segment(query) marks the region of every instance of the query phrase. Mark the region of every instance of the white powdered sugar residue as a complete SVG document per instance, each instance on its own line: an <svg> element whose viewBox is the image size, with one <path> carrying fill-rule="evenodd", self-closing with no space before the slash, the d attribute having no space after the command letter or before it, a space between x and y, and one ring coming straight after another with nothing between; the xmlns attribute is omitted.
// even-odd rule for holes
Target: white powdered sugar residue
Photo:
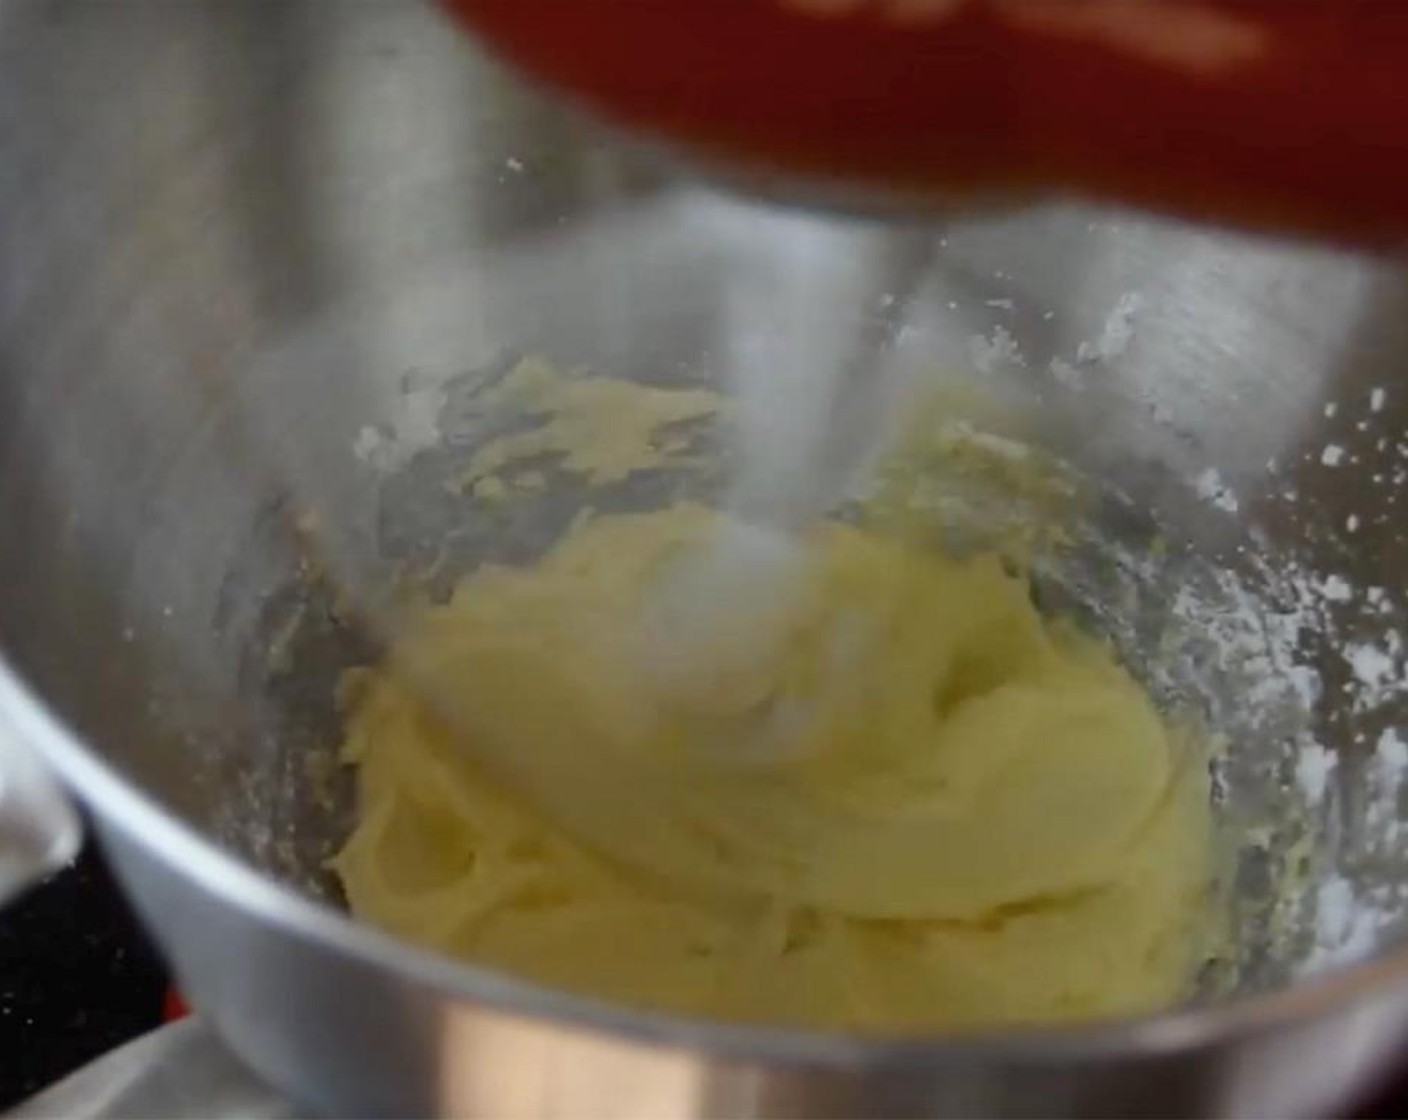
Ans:
<svg viewBox="0 0 1408 1120"><path fill-rule="evenodd" d="M1199 475L1194 484L1197 496L1217 508L1229 513L1238 513L1239 503L1234 492L1225 484L1217 471L1213 468L1208 468Z"/></svg>
<svg viewBox="0 0 1408 1120"><path fill-rule="evenodd" d="M1391 919L1392 914L1357 890L1347 878L1337 873L1329 875L1319 886L1316 893L1315 947L1303 970L1311 972L1365 958L1376 949L1380 933Z"/></svg>
<svg viewBox="0 0 1408 1120"><path fill-rule="evenodd" d="M1404 678L1403 653L1403 639L1397 630L1388 629L1378 642L1366 641L1346 644L1341 650L1341 655L1350 667L1353 679L1351 685L1353 709L1356 713L1380 708L1389 701L1408 691L1408 682Z"/></svg>
<svg viewBox="0 0 1408 1120"><path fill-rule="evenodd" d="M1401 787L1404 774L1408 767L1408 745L1396 729L1390 728L1382 732L1376 746L1375 755L1377 776L1382 786L1396 794Z"/></svg>
<svg viewBox="0 0 1408 1120"><path fill-rule="evenodd" d="M1004 365L1026 366L1025 359L1013 335L1005 327L995 326L990 336L974 335L969 338L969 352L974 366L980 373L994 373Z"/></svg>
<svg viewBox="0 0 1408 1120"><path fill-rule="evenodd" d="M1378 738L1368 772L1369 799L1365 809L1364 824L1369 844L1396 852L1400 846L1404 826L1399 809L1405 771L1408 767L1408 745L1394 728L1384 729Z"/></svg>
<svg viewBox="0 0 1408 1120"><path fill-rule="evenodd" d="M1318 592L1327 602L1336 603L1347 603L1353 598L1353 588L1344 578L1336 574L1332 574L1319 583Z"/></svg>
<svg viewBox="0 0 1408 1120"><path fill-rule="evenodd" d="M385 457L384 449L390 442L390 437L372 426L364 426L353 440L353 453L359 460L375 466L380 465L378 461Z"/></svg>
<svg viewBox="0 0 1408 1120"><path fill-rule="evenodd" d="M1292 665L1285 670L1287 681L1294 690L1303 710L1309 711L1318 703L1323 691L1320 675L1312 666Z"/></svg>
<svg viewBox="0 0 1408 1120"><path fill-rule="evenodd" d="M1314 572L1295 564L1252 558L1254 574L1247 583L1229 571L1211 572L1217 591L1178 592L1174 615L1213 639L1219 666L1228 673L1221 686L1229 692L1228 708L1212 717L1249 742L1264 732L1285 743L1291 765L1289 803L1299 803L1306 829L1323 833L1323 816L1336 798L1347 762L1332 745L1318 740L1313 713L1326 698L1316 637L1333 638L1335 614L1355 611L1356 590L1345 577ZM1295 964L1297 971L1312 972L1373 953L1396 909L1388 898L1338 866L1340 853L1327 851L1314 873L1319 883L1295 882L1288 900L1310 919L1306 956Z"/></svg>
<svg viewBox="0 0 1408 1120"><path fill-rule="evenodd" d="M1400 807L1408 772L1408 738L1395 726L1388 726L1369 741L1366 732L1336 736L1344 753L1329 750L1319 743L1302 743L1296 758L1295 784L1312 812L1334 802L1343 838L1321 854L1324 860L1312 901L1314 912L1313 947L1298 969L1305 974L1370 957L1400 924L1408 905L1404 884L1375 870L1382 859L1395 860L1408 834ZM1348 667L1348 679L1333 700L1336 709L1354 719L1376 720L1390 714L1408 695L1405 673L1406 642L1398 629L1385 627L1376 638L1348 640L1339 636L1339 627L1382 618L1389 597L1381 586L1358 590L1341 575L1296 578L1305 595L1305 604L1318 616L1313 627ZM1358 747L1373 742L1372 752Z"/></svg>
<svg viewBox="0 0 1408 1120"><path fill-rule="evenodd" d="M1084 388L1084 375L1077 367L1062 359L1056 358L1050 361L1048 369L1054 380L1065 388L1072 391L1078 391Z"/></svg>
<svg viewBox="0 0 1408 1120"><path fill-rule="evenodd" d="M1298 969L1304 974L1370 957L1401 925L1408 903L1408 893L1396 877L1384 878L1373 873L1374 858L1396 860L1403 844L1404 824L1398 807L1408 767L1408 743L1393 729L1381 733L1367 768L1354 778L1363 801L1362 816L1353 827L1356 837L1345 851L1327 853L1332 864L1349 861L1325 874L1315 894L1314 948ZM1372 856L1368 865L1361 862L1364 855Z"/></svg>
<svg viewBox="0 0 1408 1120"><path fill-rule="evenodd" d="M1136 293L1129 292L1122 295L1105 321L1101 333L1094 342L1082 341L1077 348L1076 361L1082 363L1112 360L1123 355L1133 338L1135 317L1143 306L1143 298Z"/></svg>
<svg viewBox="0 0 1408 1120"><path fill-rule="evenodd" d="M1069 390L1078 391L1084 388L1085 373L1081 368L1116 359L1123 355L1133 340L1136 316L1143 306L1143 298L1136 293L1128 292L1121 296L1103 324L1100 335L1093 341L1083 340L1078 345L1072 362L1058 356L1048 363L1048 371L1056 382Z"/></svg>
<svg viewBox="0 0 1408 1120"><path fill-rule="evenodd" d="M362 428L354 439L352 450L357 459L385 474L394 471L409 461L417 452L434 447L442 441L439 418L446 402L446 392L442 386L434 384L407 388L399 395L390 422L376 427L368 426Z"/></svg>
<svg viewBox="0 0 1408 1120"><path fill-rule="evenodd" d="M1338 763L1338 756L1316 743L1309 743L1302 748L1297 759L1296 770L1297 783L1308 804L1317 805L1324 800L1330 777Z"/></svg>

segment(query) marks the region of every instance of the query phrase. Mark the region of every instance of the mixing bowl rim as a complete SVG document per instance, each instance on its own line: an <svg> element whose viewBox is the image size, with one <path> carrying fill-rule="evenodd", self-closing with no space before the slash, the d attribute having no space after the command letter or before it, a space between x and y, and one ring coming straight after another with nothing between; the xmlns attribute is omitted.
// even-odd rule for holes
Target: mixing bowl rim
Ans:
<svg viewBox="0 0 1408 1120"><path fill-rule="evenodd" d="M472 1003L486 1010L586 1030L604 1030L628 1041L663 1047L701 1047L713 1055L802 1065L870 1068L999 1059L1034 1062L1102 1059L1138 1053L1170 1053L1218 1044L1231 1035L1260 1033L1331 1010L1348 1002L1397 990L1408 970L1408 949L1400 949L1304 979L1278 991L1235 997L1225 1003L1094 1023L927 1036L862 1036L712 1021L645 1009L634 1009L517 979L422 949L366 925L271 878L229 852L171 812L94 751L32 689L4 655L0 653L0 710L26 744L38 752L98 815L151 856L192 880L202 891L292 937L354 958L360 964L393 972L438 995Z"/></svg>

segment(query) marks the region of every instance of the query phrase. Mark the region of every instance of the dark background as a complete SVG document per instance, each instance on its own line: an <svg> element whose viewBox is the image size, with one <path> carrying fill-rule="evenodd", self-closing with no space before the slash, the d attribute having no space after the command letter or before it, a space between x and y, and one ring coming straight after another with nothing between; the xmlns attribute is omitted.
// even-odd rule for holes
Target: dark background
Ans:
<svg viewBox="0 0 1408 1120"><path fill-rule="evenodd" d="M168 977L160 959L117 891L105 866L90 845L72 868L52 878L0 915L0 1113L95 1057L161 1023ZM1408 1116L1408 1067L1402 1080L1354 1114L1366 1118Z"/></svg>
<svg viewBox="0 0 1408 1120"><path fill-rule="evenodd" d="M90 845L72 868L50 879L0 914L0 1113L91 1059L160 1023L167 975L161 961L116 890L105 867Z"/></svg>

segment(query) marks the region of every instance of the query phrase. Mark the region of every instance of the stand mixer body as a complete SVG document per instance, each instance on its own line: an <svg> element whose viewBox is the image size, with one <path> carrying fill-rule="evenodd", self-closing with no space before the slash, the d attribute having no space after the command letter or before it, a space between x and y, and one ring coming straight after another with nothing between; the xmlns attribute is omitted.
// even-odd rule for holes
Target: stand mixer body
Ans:
<svg viewBox="0 0 1408 1120"><path fill-rule="evenodd" d="M1400 88L1408 53L1408 9L1371 0L861 0L612 0L566 4L552 0L443 0L477 35L527 72L568 91L593 111L789 199L910 213L1050 192L1121 200L1190 216L1392 244L1408 233L1408 123Z"/></svg>
<svg viewBox="0 0 1408 1120"><path fill-rule="evenodd" d="M0 546L3 730L42 759L92 812L95 831L195 1009L262 1079L328 1113L583 1116L1312 1114L1341 1107L1391 1067L1408 1035L1407 903L1398 895L1358 961L1310 978L1286 973L1215 1003L1119 1024L895 1040L732 1025L609 1005L424 952L347 917L325 870L353 812L345 775L313 772L338 744L335 681L378 651L313 581L306 504L347 530L342 551L382 572L437 560L452 529L471 564L516 545L498 521L468 518L444 486L477 436L462 425L464 387L524 352L649 384L704 381L739 325L728 313L740 277L781 260L790 237L769 207L749 208L735 242L721 247L698 187L646 171L525 90L421 4L309 0L265 4L3 0L0 24ZM1102 538L1148 549L1146 513L1204 576L1306 570L1336 589L1295 652L1336 689L1349 682L1334 634L1375 652L1407 624L1402 588L1408 545L1398 527L1408 342L1408 271L1388 257L1264 241L1104 208L1050 206L1003 218L962 216L942 231L873 225L925 263L915 300L895 299L894 270L877 268L863 304L923 314L873 333L941 366L1012 349L987 382L1010 398L1032 444L1065 457L1123 500L1098 505ZM1272 94L1220 115L1217 77L1129 55L1104 39L1008 27L995 54L996 22L1045 5L972 0L929 28L868 21L912 6L843 5L822 19L751 0L455 0L486 40L543 76L588 93L607 69L614 84L596 103L768 187L868 205L968 189L1087 188L1201 213L1239 214L1389 241L1402 216L1391 160L1375 180L1372 133L1344 133L1328 99L1294 152L1232 125L1295 118ZM1375 736L1408 720L1402 648L1386 658L1378 706L1316 701L1292 712L1325 739L1332 803L1309 846L1325 867L1408 885L1408 861L1370 828ZM1301 44L1340 59L1336 89L1380 90L1402 26L1393 6L1344 2L1337 8L1382 28L1360 77L1310 5L1276 4ZM918 158L913 133L873 127L881 109L947 129L949 105L912 99L916 82L947 81L970 120L939 168ZM794 51L765 31L787 19L833 64L774 102L724 96L716 77L778 92ZM1253 803L1294 786L1295 756L1248 736L1236 785ZM1135 340L1083 361L1078 395L1045 374L1056 360L1075 361L1139 297ZM1201 112L1139 116L1095 79L1117 73ZM359 454L367 430L416 441L428 426L440 443L412 447L388 474ZM1200 7L1277 24L1272 0ZM948 35L972 51L944 75L931 50ZM1152 610L1181 584L1157 566L1145 590ZM691 50L692 66L655 64L651 42ZM1249 688L1219 696L1233 717L1254 707ZM1391 104L1367 118L1392 147ZM1104 146L1081 107L1110 117ZM819 314L857 317L857 301L837 301ZM869 64L891 68L883 83L861 80ZM1202 136L1227 159L1198 155Z"/></svg>

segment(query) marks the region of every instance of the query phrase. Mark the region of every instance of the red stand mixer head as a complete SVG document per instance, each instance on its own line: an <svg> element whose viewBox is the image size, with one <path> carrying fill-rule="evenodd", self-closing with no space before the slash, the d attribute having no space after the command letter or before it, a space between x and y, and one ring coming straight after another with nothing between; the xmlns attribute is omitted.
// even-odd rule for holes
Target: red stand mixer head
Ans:
<svg viewBox="0 0 1408 1120"><path fill-rule="evenodd" d="M1370 0L784 0L444 0L478 36L531 75L571 93L604 118L656 137L717 165L814 197L923 209L971 196L1055 191L1117 199L1193 216L1391 244L1408 231L1408 108L1398 92L1408 56L1408 7Z"/></svg>

